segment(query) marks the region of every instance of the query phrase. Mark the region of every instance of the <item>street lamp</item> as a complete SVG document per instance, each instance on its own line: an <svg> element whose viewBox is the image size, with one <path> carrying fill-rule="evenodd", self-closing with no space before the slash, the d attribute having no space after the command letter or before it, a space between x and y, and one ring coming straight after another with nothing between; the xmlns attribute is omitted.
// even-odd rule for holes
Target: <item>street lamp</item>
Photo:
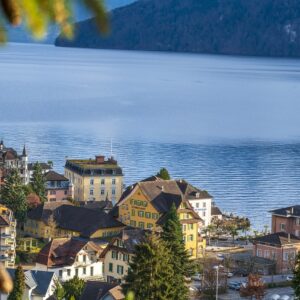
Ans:
<svg viewBox="0 0 300 300"><path fill-rule="evenodd" d="M216 281L216 300L218 300L218 296L219 280L219 269L224 267L221 265L216 265L218 266L214 266L214 268L216 271L216 276L217 274Z"/></svg>

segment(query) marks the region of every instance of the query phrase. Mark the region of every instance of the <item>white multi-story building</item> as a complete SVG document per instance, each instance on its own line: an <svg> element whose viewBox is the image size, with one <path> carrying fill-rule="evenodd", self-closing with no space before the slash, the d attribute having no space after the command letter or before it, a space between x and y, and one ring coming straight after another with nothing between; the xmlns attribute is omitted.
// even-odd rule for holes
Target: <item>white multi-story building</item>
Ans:
<svg viewBox="0 0 300 300"><path fill-rule="evenodd" d="M11 210L4 206L0 204L0 260L6 268L14 267L16 254L15 250L16 246L16 221Z"/></svg>
<svg viewBox="0 0 300 300"><path fill-rule="evenodd" d="M99 256L103 249L91 241L86 241L79 238L56 238L47 244L39 253L36 262L36 270L45 270L54 272L59 279L59 280L63 282L73 278L74 276L78 276L79 278L87 280L96 279L103 279L103 263L99 260Z"/></svg>

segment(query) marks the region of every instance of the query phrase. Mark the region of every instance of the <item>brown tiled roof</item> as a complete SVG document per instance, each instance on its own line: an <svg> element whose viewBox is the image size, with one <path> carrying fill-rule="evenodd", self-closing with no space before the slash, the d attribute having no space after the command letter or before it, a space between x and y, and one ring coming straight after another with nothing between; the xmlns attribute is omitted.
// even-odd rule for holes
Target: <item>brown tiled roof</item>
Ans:
<svg viewBox="0 0 300 300"><path fill-rule="evenodd" d="M288 244L300 244L300 238L292 234L289 234L285 232L276 232L278 233L274 233L255 238L254 240L253 238L253 243L258 244L265 244L277 246L281 247L282 246Z"/></svg>
<svg viewBox="0 0 300 300"><path fill-rule="evenodd" d="M190 193L193 189L189 184L183 181L169 180L159 180L149 181L142 181L135 184L127 188L123 195L118 203L121 204L123 200L129 196L135 189L138 186L141 190L148 198L157 211L162 214L161 218L156 222L159 224L163 224L165 215L170 209L174 203L177 209L183 202L187 204L187 208L193 215L195 219L202 220L199 216L193 209L188 200L190 196Z"/></svg>
<svg viewBox="0 0 300 300"><path fill-rule="evenodd" d="M54 171L51 171L47 172L44 176L46 181L69 181L66 177Z"/></svg>
<svg viewBox="0 0 300 300"><path fill-rule="evenodd" d="M40 264L45 265L48 267L55 267L59 266L72 265L76 259L76 255L81 251L83 247L87 246L91 247L100 254L102 249L92 242L83 240L78 238L56 238L51 241L46 245L42 248L37 257L36 262Z"/></svg>
<svg viewBox="0 0 300 300"><path fill-rule="evenodd" d="M36 208L29 211L28 215L28 219L32 219L38 221L42 221L47 225L52 215L58 227L67 230L78 232L84 237L89 237L96 231L100 229L109 228L114 228L126 226L124 224L115 219L112 215L100 210L94 210L82 207L73 206L70 202L66 201L62 201L60 202L46 202L40 205Z"/></svg>
<svg viewBox="0 0 300 300"><path fill-rule="evenodd" d="M213 216L222 215L222 213L220 209L218 209L220 208L216 206L212 206L211 209L211 215Z"/></svg>
<svg viewBox="0 0 300 300"><path fill-rule="evenodd" d="M110 290L109 290L108 294L112 296L114 300L124 300L125 298L124 293L123 295L122 289L120 285L119 285L115 287Z"/></svg>

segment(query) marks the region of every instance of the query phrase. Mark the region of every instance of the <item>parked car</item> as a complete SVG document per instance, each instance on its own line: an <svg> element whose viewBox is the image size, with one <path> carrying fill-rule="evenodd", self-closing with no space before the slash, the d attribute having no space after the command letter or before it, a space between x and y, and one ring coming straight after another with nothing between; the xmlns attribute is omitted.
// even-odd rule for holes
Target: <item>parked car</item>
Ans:
<svg viewBox="0 0 300 300"><path fill-rule="evenodd" d="M219 253L215 256L217 256L217 259L222 260L223 260L225 259L225 255L221 253Z"/></svg>
<svg viewBox="0 0 300 300"><path fill-rule="evenodd" d="M201 281L202 279L202 274L198 273L197 273L191 277L192 280L197 281Z"/></svg>
<svg viewBox="0 0 300 300"><path fill-rule="evenodd" d="M240 290L242 283L233 281L234 282L229 282L228 284L228 288L231 289L238 291Z"/></svg>
<svg viewBox="0 0 300 300"><path fill-rule="evenodd" d="M250 273L244 270L239 270L235 272L235 275L238 276L247 277L249 274Z"/></svg>
<svg viewBox="0 0 300 300"><path fill-rule="evenodd" d="M294 278L294 276L292 275L288 275L286 278L287 281L292 281Z"/></svg>
<svg viewBox="0 0 300 300"><path fill-rule="evenodd" d="M227 272L226 274L228 278L230 278L234 276L235 275L231 272Z"/></svg>

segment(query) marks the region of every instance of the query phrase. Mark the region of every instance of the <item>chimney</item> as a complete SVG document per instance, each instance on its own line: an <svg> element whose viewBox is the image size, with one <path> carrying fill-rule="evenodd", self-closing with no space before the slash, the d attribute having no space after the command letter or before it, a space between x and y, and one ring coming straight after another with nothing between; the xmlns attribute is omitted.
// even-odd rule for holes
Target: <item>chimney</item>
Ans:
<svg viewBox="0 0 300 300"><path fill-rule="evenodd" d="M294 212L294 207L292 207L291 209L291 213L293 216Z"/></svg>
<svg viewBox="0 0 300 300"><path fill-rule="evenodd" d="M97 156L96 157L96 163L99 164L103 164L104 162L105 156L99 155Z"/></svg>
<svg viewBox="0 0 300 300"><path fill-rule="evenodd" d="M162 192L164 192L164 186L161 187Z"/></svg>

